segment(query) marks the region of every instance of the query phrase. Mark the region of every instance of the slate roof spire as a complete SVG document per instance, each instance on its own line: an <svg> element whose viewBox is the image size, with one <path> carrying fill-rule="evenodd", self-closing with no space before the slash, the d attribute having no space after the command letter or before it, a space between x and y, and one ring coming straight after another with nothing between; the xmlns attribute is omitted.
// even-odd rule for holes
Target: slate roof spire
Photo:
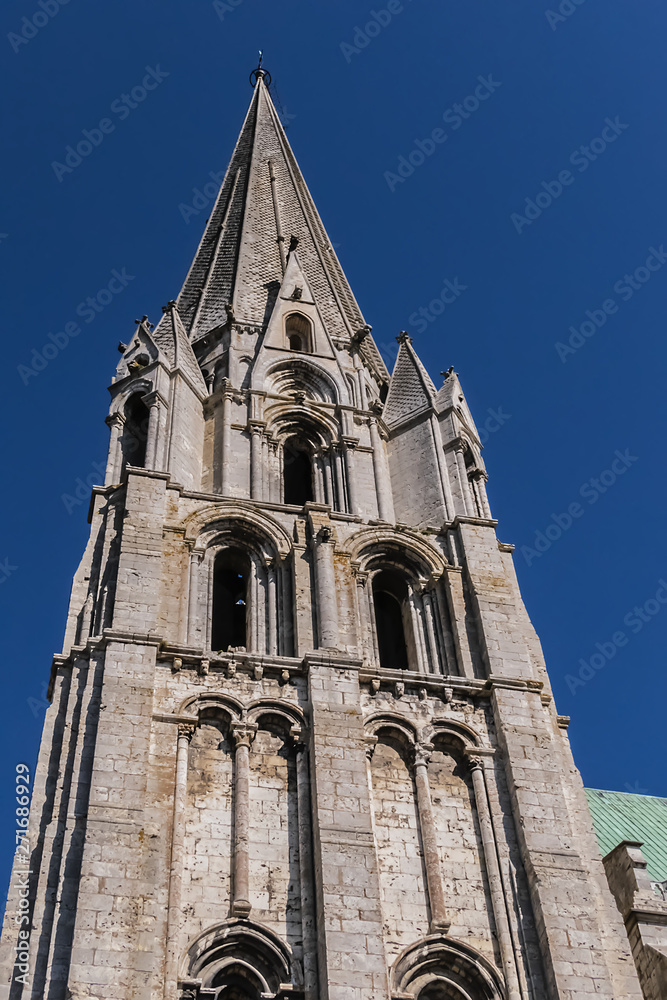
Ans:
<svg viewBox="0 0 667 1000"><path fill-rule="evenodd" d="M298 239L300 261L332 341L345 347L366 324L331 243L290 146L269 92L270 74L260 65L250 74L254 89L250 105L220 191L178 300L179 313L192 343L228 322L227 307L231 304L236 322L265 328L278 290L284 276L290 240ZM389 376L372 338L366 337L360 349L363 358L383 382Z"/></svg>

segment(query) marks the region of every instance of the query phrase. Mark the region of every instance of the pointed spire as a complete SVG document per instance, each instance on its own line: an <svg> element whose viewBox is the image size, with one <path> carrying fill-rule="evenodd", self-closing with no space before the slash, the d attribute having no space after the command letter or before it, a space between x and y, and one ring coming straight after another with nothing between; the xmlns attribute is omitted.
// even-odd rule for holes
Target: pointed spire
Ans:
<svg viewBox="0 0 667 1000"><path fill-rule="evenodd" d="M384 419L388 426L393 427L405 419L410 418L433 406L436 395L435 386L412 346L412 339L405 330L396 338L399 343L399 350L391 379L388 393L384 408Z"/></svg>
<svg viewBox="0 0 667 1000"><path fill-rule="evenodd" d="M366 324L323 225L280 122L267 86L270 76L261 64L250 74L254 89L249 109L217 199L189 273L178 298L179 313L192 343L227 322L226 305L231 302L237 322L263 328L268 321L277 289L282 285L290 246L298 240L300 262L327 330L334 341L348 345L355 333ZM372 338L366 338L360 349L363 358L382 382L388 379L387 371Z"/></svg>

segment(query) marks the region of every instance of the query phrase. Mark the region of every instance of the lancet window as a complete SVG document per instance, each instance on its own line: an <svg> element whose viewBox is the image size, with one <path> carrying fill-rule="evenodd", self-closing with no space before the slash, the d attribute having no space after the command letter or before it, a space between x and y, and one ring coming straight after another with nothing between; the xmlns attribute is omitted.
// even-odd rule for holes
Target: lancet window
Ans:
<svg viewBox="0 0 667 1000"><path fill-rule="evenodd" d="M250 564L247 555L239 549L228 548L219 552L214 562L213 573L212 624L211 647L216 650L226 650L230 648L247 647L247 620L248 586L250 574Z"/></svg>
<svg viewBox="0 0 667 1000"><path fill-rule="evenodd" d="M285 321L285 331L287 346L290 350L303 353L312 353L312 327L310 322L304 314L296 313L289 314Z"/></svg>
<svg viewBox="0 0 667 1000"><path fill-rule="evenodd" d="M140 467L145 467L149 420L149 411L140 394L136 393L129 397L124 409L124 416L125 420L123 428L122 441L123 467L130 465Z"/></svg>

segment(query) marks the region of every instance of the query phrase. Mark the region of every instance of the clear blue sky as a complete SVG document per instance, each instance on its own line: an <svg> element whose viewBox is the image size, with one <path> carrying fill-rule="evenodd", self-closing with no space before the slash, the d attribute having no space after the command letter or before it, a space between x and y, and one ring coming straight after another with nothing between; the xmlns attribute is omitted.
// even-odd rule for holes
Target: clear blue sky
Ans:
<svg viewBox="0 0 667 1000"><path fill-rule="evenodd" d="M664 453L665 316L667 304L667 213L664 178L667 74L664 52L667 12L660 0L587 0L559 19L534 0L498 3L409 0L387 2L230 0L226 3L123 0L98 5L72 0L49 18L35 0L11 0L2 11L3 182L0 239L5 311L1 406L5 448L0 565L5 709L0 760L0 806L10 809L16 762L35 762L52 654L61 644L70 583L86 541L88 493L107 454L107 387L117 362L116 342L128 340L142 313L157 322L161 306L177 294L208 214L203 193L196 216L184 209L228 160L252 93L247 77L263 47L299 162L363 311L390 366L397 332L407 327L432 376L454 364L481 429L486 423L490 498L501 540L517 544L516 563L526 603L543 643L560 713L573 716L570 733L578 765L588 786L664 794L667 607L654 598L667 575ZM98 144L69 172L56 167L85 129ZM0 834L0 876L4 892L12 848L9 822ZM579 513L558 537L557 522L573 503ZM42 371L33 373L50 333L56 338ZM114 295L106 292L114 270L127 276ZM68 323L81 330L65 344Z"/></svg>

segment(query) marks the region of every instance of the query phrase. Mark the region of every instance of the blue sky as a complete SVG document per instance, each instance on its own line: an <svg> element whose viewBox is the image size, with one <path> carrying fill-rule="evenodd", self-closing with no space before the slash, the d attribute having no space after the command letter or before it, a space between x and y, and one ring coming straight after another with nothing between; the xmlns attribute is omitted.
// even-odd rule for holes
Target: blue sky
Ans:
<svg viewBox="0 0 667 1000"><path fill-rule="evenodd" d="M524 597L544 646L559 711L572 716L570 734L577 763L588 786L664 795L664 651L667 623L665 482L663 470L667 216L664 182L667 11L658 0L542 3L421 0L354 2L118 0L111 5L10 0L2 12L3 189L0 216L0 264L4 273L5 338L0 412L6 440L0 563L5 712L0 759L0 807L12 808L15 764L35 762L52 654L61 644L70 583L86 541L88 496L106 458L108 386L118 358L116 347L145 312L156 323L162 305L177 294L206 221L210 177L225 168L251 96L248 75L262 46L293 148L363 311L390 368L399 331L407 328L432 376L454 364L486 442L489 493L501 540L516 544L516 565ZM11 826L0 833L0 876L4 887L13 849ZM66 151L84 141L81 163Z"/></svg>

